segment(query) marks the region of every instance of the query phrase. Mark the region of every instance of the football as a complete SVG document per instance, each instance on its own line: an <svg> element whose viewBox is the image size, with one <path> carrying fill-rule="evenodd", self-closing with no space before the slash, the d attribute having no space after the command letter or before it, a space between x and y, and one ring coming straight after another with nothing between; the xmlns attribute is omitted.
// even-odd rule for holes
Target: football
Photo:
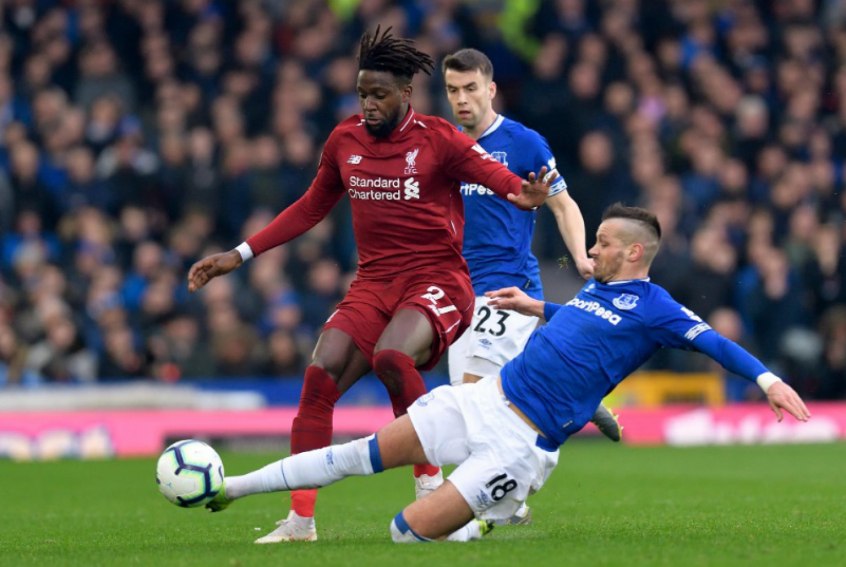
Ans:
<svg viewBox="0 0 846 567"><path fill-rule="evenodd" d="M204 505L216 496L223 486L224 470L220 456L212 447L201 441L189 439L175 442L164 450L157 462L156 477L160 492L171 502L181 507L195 507Z"/></svg>

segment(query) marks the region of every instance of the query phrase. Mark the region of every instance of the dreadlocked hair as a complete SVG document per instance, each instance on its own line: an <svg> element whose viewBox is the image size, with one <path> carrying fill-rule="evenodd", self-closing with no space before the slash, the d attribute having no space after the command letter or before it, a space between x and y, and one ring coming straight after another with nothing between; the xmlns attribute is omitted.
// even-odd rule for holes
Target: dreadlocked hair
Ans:
<svg viewBox="0 0 846 567"><path fill-rule="evenodd" d="M359 70L385 71L409 81L420 70L429 75L434 68L434 61L431 56L415 48L413 40L394 37L390 32L393 27L389 27L380 35L380 25L371 36L367 31L363 35L360 43Z"/></svg>

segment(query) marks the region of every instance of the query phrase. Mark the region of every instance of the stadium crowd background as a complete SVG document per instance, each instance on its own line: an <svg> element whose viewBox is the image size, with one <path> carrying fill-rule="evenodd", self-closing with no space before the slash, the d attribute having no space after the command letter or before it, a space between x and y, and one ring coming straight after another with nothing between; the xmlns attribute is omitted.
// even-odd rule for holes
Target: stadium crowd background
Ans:
<svg viewBox="0 0 846 567"><path fill-rule="evenodd" d="M478 47L494 60L500 110L545 134L585 218L590 243L603 207L616 201L645 206L658 214L666 235L652 277L721 332L747 347L810 399L846 398L846 236L843 158L846 154L846 5L835 0L552 0L503 1L260 0L6 0L0 10L0 386L138 379L173 381L204 377L300 377L320 328L353 277L356 259L346 199L317 228L192 296L186 291L185 271L196 258L237 245L305 191L314 173L321 145L336 122L357 111L355 47L362 31L379 23L416 40L437 59L461 47ZM416 79L413 105L420 112L450 116L439 74ZM565 252L550 214L540 212L535 251L548 266ZM697 355L666 355L649 362L654 369L713 370ZM744 399L755 391L735 382L729 399ZM573 269L550 273L575 280Z"/></svg>

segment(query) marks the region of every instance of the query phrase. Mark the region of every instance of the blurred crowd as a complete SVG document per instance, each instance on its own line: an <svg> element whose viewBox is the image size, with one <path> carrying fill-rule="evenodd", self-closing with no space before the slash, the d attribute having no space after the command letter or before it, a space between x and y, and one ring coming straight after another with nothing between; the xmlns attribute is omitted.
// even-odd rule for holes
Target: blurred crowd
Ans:
<svg viewBox="0 0 846 567"><path fill-rule="evenodd" d="M204 377L297 376L304 368L320 328L354 275L356 256L347 201L309 233L266 254L193 296L186 291L185 274L193 260L239 243L304 193L314 173L322 142L337 122L357 111L355 52L360 34L378 23L415 40L437 60L460 47L478 47L493 59L499 110L545 134L585 218L590 243L603 207L618 200L657 212L666 235L652 277L723 334L741 343L811 398L846 398L846 236L843 158L846 154L846 4L833 0L544 0L531 2L438 0L392 2L385 0L4 0L0 10L0 385L106 381L145 377L166 382ZM416 77L413 104L418 111L449 117L440 75ZM539 215L536 252L551 263L566 251L550 214ZM666 354L651 361L651 366L676 370L712 370L699 358ZM742 400L753 392L738 381L729 397Z"/></svg>

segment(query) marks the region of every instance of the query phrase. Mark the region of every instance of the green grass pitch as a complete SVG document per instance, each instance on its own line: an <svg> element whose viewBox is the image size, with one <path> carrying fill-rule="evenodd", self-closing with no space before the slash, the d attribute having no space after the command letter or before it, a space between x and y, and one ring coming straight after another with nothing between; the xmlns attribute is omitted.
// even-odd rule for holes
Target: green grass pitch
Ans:
<svg viewBox="0 0 846 567"><path fill-rule="evenodd" d="M350 479L323 490L318 503L319 542L260 546L251 542L271 529L287 509L287 494L272 494L243 499L222 513L210 514L201 509L180 509L167 502L157 491L153 459L92 462L16 463L0 460L0 565L124 565L247 566L286 565L305 566L382 565L583 566L846 566L846 535L844 475L846 468L846 444L688 448L635 448L594 440L574 440L563 448L559 466L542 492L532 497L535 524L524 527L499 527L483 541L468 544L394 545L387 530L391 517L414 496L410 470L391 471L373 478ZM278 458L270 454L223 453L228 473L243 473Z"/></svg>

